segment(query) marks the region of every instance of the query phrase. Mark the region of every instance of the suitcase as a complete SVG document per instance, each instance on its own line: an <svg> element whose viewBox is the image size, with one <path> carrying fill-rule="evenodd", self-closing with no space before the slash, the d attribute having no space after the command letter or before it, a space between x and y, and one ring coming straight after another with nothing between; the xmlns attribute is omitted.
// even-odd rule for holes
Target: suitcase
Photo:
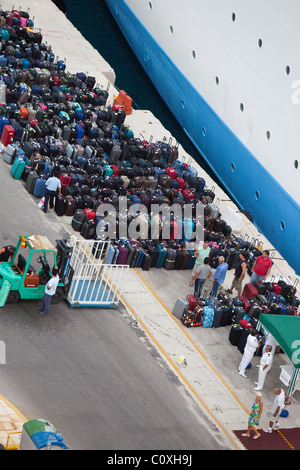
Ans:
<svg viewBox="0 0 300 470"><path fill-rule="evenodd" d="M170 248L167 248L167 253L164 264L163 268L167 270L171 270L174 268L176 257L176 251Z"/></svg>
<svg viewBox="0 0 300 470"><path fill-rule="evenodd" d="M38 198L41 198L45 196L46 188L46 179L37 178L34 188L33 195Z"/></svg>
<svg viewBox="0 0 300 470"><path fill-rule="evenodd" d="M95 237L96 231L96 224L94 220L89 219L84 222L82 227L80 233L81 236L86 239L92 239Z"/></svg>
<svg viewBox="0 0 300 470"><path fill-rule="evenodd" d="M134 255L136 251L136 249L131 245L132 244L128 242L127 245L128 253L127 260L126 264L130 266L132 262Z"/></svg>
<svg viewBox="0 0 300 470"><path fill-rule="evenodd" d="M167 249L162 245L157 245L156 250L157 248L158 254L158 256L155 267L157 268L161 268L164 264L166 257L167 253Z"/></svg>
<svg viewBox="0 0 300 470"><path fill-rule="evenodd" d="M204 328L208 328L212 327L214 316L214 310L212 307L208 306L204 306L203 309L203 318L202 325Z"/></svg>
<svg viewBox="0 0 300 470"><path fill-rule="evenodd" d="M72 219L71 225L74 230L80 232L82 227L85 220L85 216L84 211L83 209L76 209Z"/></svg>
<svg viewBox="0 0 300 470"><path fill-rule="evenodd" d="M253 284L249 283L246 283L244 287L242 293L242 297L245 297L249 299L252 297L256 297L258 293L257 289L256 288Z"/></svg>
<svg viewBox="0 0 300 470"><path fill-rule="evenodd" d="M245 329L243 328L240 336L238 342L237 346L239 350L242 354L244 353L244 349L247 341L248 335L249 337L250 331L247 329Z"/></svg>
<svg viewBox="0 0 300 470"><path fill-rule="evenodd" d="M229 335L229 339L230 343L234 346L237 346L239 342L240 337L244 329L238 324L233 324L230 330Z"/></svg>
<svg viewBox="0 0 300 470"><path fill-rule="evenodd" d="M151 258L150 254L146 253L145 252L141 267L143 271L149 271L151 263Z"/></svg>
<svg viewBox="0 0 300 470"><path fill-rule="evenodd" d="M58 216L63 216L65 212L66 203L65 198L63 195L57 195L55 199L55 203L54 208L55 211Z"/></svg>
<svg viewBox="0 0 300 470"><path fill-rule="evenodd" d="M1 141L3 144L3 145L7 146L12 143L14 136L15 133L15 129L10 125L6 124L3 129L1 136Z"/></svg>
<svg viewBox="0 0 300 470"><path fill-rule="evenodd" d="M90 208L86 208L84 209L84 213L87 221L87 219L95 220L96 216L96 213Z"/></svg>
<svg viewBox="0 0 300 470"><path fill-rule="evenodd" d="M72 216L74 215L75 207L75 202L74 198L70 195L66 195L68 196L65 196L65 203L66 201L65 210L65 215L68 216Z"/></svg>
<svg viewBox="0 0 300 470"><path fill-rule="evenodd" d="M214 305L213 310L214 308L214 315L212 325L213 328L217 328L220 326L224 311L224 310L223 306L219 305Z"/></svg>
<svg viewBox="0 0 300 470"><path fill-rule="evenodd" d="M197 302L197 301L194 295L192 294L188 294L186 298L186 300L187 300L189 304L189 308L190 310L194 310L195 306L196 308Z"/></svg>
<svg viewBox="0 0 300 470"><path fill-rule="evenodd" d="M223 309L223 315L220 322L220 326L227 326L232 324L233 312L232 308L229 306L225 305Z"/></svg>
<svg viewBox="0 0 300 470"><path fill-rule="evenodd" d="M263 295L265 295L267 290L267 286L263 283L260 281L255 281L253 284L256 288L258 292L258 294Z"/></svg>
<svg viewBox="0 0 300 470"><path fill-rule="evenodd" d="M25 185L25 189L31 194L33 194L34 189L36 180L39 178L39 177L36 171L34 170L30 172L27 178Z"/></svg>
<svg viewBox="0 0 300 470"><path fill-rule="evenodd" d="M20 180L26 165L26 164L23 158L21 157L17 157L19 158L16 158L12 166L11 171L11 175L12 175L14 179Z"/></svg>
<svg viewBox="0 0 300 470"><path fill-rule="evenodd" d="M119 246L119 253L116 264L121 265L126 265L127 263L127 259L129 251L127 247L128 246L120 245Z"/></svg>
<svg viewBox="0 0 300 470"><path fill-rule="evenodd" d="M172 309L172 314L178 318L180 320L184 311L184 310L189 308L189 302L186 300L182 298L178 298L175 303L173 310Z"/></svg>
<svg viewBox="0 0 300 470"><path fill-rule="evenodd" d="M12 145L10 143L6 148L3 155L3 159L6 163L11 164L12 164L13 161L16 154L17 149L18 148Z"/></svg>

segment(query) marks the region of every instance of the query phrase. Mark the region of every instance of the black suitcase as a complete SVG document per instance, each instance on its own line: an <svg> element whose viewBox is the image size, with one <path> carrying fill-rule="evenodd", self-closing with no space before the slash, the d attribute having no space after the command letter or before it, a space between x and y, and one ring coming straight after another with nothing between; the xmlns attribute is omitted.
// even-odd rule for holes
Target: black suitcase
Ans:
<svg viewBox="0 0 300 470"><path fill-rule="evenodd" d="M239 350L242 354L244 353L244 349L247 341L248 335L249 337L250 331L247 329L243 329L239 338L239 340L237 346Z"/></svg>
<svg viewBox="0 0 300 470"><path fill-rule="evenodd" d="M62 195L57 195L55 200L55 204L54 209L57 215L59 216L63 216L65 212L66 206L66 201L64 196Z"/></svg>
<svg viewBox="0 0 300 470"><path fill-rule="evenodd" d="M145 253L143 258L142 265L141 263L142 270L149 271L151 262L151 256L147 253Z"/></svg>
<svg viewBox="0 0 300 470"><path fill-rule="evenodd" d="M174 269L176 270L180 270L183 264L184 258L184 252L181 250L177 250L177 254L176 259L174 265Z"/></svg>
<svg viewBox="0 0 300 470"><path fill-rule="evenodd" d="M89 219L84 222L81 230L80 233L81 236L86 239L93 239L95 235L96 231L96 225L95 221Z"/></svg>
<svg viewBox="0 0 300 470"><path fill-rule="evenodd" d="M80 232L81 230L86 217L85 216L83 209L77 209L74 214L74 215L72 219L71 225L74 230Z"/></svg>
<svg viewBox="0 0 300 470"><path fill-rule="evenodd" d="M240 337L243 331L243 327L241 325L235 324L231 327L229 334L229 339L230 343L234 346L237 346L239 342Z"/></svg>
<svg viewBox="0 0 300 470"><path fill-rule="evenodd" d="M127 262L126 264L130 266L133 261L134 256L136 252L136 248L131 245L132 244L128 242L126 246L127 246L128 250Z"/></svg>

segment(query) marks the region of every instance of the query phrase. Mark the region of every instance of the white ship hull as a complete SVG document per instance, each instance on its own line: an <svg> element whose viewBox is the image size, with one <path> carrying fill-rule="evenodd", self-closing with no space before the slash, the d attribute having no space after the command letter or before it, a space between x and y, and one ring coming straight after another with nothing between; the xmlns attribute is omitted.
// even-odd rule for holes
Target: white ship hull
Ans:
<svg viewBox="0 0 300 470"><path fill-rule="evenodd" d="M295 270L300 275L300 253L298 249L300 236L300 181L299 177L300 165L300 66L298 58L300 42L296 17L300 7L294 0L287 2L270 0L239 2L232 0L213 0L209 2L202 0L106 0L113 15L140 62L160 94L188 136L239 207L250 212L257 227Z"/></svg>

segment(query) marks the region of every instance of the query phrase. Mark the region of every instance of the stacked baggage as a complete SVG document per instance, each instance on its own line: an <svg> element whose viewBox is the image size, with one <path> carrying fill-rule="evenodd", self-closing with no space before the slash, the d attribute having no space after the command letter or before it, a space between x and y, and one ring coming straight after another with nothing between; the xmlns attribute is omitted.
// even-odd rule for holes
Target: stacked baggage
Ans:
<svg viewBox="0 0 300 470"><path fill-rule="evenodd" d="M104 233L103 217L98 216L103 204L110 204L116 215L117 222L114 231L114 245L117 250L123 244L120 240L120 227L133 221L143 228L143 236L137 236L136 244L126 239L127 257L125 264L147 270L151 267L163 268L167 270L192 269L195 261L194 253L185 248L187 243L196 231L199 221L197 207L204 207L204 236L210 243L222 245L231 235L231 228L222 220L214 190L206 187L205 181L194 167L179 160L177 146L166 140L151 142L136 137L125 121L127 115L120 105L108 103L108 91L98 85L95 78L82 72L69 73L63 60L56 60L50 45L43 41L42 34L37 31L27 12L15 10L9 11L0 11L0 139L5 148L3 159L12 166L12 176L22 181L30 194L39 199L44 196L46 180L58 169L62 187L62 196L56 198L55 211L57 215L72 217L72 228L88 239L99 238L99 232ZM143 213L149 213L154 204L171 206L176 204L183 209L189 209L189 216L182 220L168 219L160 214L156 221ZM120 210L120 196L125 202L126 210ZM89 209L96 215L92 219L88 213L80 212ZM146 209L129 212L132 206ZM133 256L132 247L137 251Z"/></svg>

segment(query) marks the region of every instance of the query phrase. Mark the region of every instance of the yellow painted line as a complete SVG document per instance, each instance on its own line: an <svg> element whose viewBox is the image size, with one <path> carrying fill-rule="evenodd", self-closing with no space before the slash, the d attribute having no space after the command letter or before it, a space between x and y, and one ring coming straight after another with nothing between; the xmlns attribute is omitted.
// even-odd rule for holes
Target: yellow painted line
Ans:
<svg viewBox="0 0 300 470"><path fill-rule="evenodd" d="M188 339L207 364L235 399L248 416L249 412L247 408L245 407L236 394L231 388L225 381L221 375L212 364L200 349L194 342L187 332L183 327L177 320L172 313L159 297L149 284L143 277L139 271L134 267L135 272L159 303L166 311L173 320L178 326L183 333Z"/></svg>
<svg viewBox="0 0 300 470"><path fill-rule="evenodd" d="M14 411L20 418L23 422L27 422L28 420L15 406L10 403L7 399L0 395L0 400L2 401Z"/></svg>

